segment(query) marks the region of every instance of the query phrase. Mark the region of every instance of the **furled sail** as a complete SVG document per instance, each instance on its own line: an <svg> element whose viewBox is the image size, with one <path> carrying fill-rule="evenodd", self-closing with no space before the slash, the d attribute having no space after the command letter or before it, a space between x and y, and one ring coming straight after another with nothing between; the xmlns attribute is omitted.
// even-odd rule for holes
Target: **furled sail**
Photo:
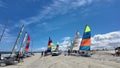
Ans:
<svg viewBox="0 0 120 68"><path fill-rule="evenodd" d="M18 35L18 36L14 45L12 50L12 54L10 56L16 55L15 54L15 53L17 49L17 45L20 39L20 35L21 36L24 29L24 25L22 25L20 32Z"/></svg>
<svg viewBox="0 0 120 68"><path fill-rule="evenodd" d="M21 44L19 52L19 54L22 54L23 52L24 43L25 43L27 35L27 31L24 35L24 37Z"/></svg>
<svg viewBox="0 0 120 68"><path fill-rule="evenodd" d="M90 50L91 41L90 37L91 39L91 30L89 26L87 25L86 25L83 35L82 39L79 50Z"/></svg>

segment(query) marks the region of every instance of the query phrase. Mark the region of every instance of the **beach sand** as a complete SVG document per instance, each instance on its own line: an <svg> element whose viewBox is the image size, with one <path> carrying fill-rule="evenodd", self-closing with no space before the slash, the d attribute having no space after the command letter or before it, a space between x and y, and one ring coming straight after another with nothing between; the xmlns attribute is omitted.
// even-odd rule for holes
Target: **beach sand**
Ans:
<svg viewBox="0 0 120 68"><path fill-rule="evenodd" d="M1 68L120 68L120 63L114 62L115 61L103 60L98 60L94 59L94 57L93 58L76 56L66 56L62 55L58 56L50 56L42 57L41 59L40 55L42 54L34 54L36 55L25 59L24 58L24 62L14 65L4 66L6 67L0 67ZM93 55L95 56L97 55Z"/></svg>

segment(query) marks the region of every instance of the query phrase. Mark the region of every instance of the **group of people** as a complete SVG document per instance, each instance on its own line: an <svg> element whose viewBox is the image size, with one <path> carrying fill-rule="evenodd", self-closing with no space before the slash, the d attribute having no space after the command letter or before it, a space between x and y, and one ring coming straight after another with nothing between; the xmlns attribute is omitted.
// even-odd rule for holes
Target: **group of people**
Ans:
<svg viewBox="0 0 120 68"><path fill-rule="evenodd" d="M80 52L76 50L72 50L68 49L67 52L66 50L64 55L66 56L67 54L68 56L74 54L72 53L76 54L80 54Z"/></svg>
<svg viewBox="0 0 120 68"><path fill-rule="evenodd" d="M19 53L18 53L16 57L17 61L19 62L23 62L23 59L24 55Z"/></svg>
<svg viewBox="0 0 120 68"><path fill-rule="evenodd" d="M41 57L46 56L47 55L47 51L42 51L41 53Z"/></svg>

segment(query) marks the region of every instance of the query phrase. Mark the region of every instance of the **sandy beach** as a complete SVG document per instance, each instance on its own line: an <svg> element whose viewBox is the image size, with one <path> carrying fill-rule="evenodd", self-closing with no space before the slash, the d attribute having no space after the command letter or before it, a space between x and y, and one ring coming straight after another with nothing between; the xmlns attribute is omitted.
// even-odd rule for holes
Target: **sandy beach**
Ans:
<svg viewBox="0 0 120 68"><path fill-rule="evenodd" d="M66 56L62 55L58 56L52 56L40 57L41 54L34 54L36 55L25 59L24 58L24 62L16 64L17 65L11 65L3 67L0 67L1 68L120 68L120 63L114 61L104 60L98 60L93 57L94 58L90 57L92 58L88 57L87 59L87 57L73 56Z"/></svg>

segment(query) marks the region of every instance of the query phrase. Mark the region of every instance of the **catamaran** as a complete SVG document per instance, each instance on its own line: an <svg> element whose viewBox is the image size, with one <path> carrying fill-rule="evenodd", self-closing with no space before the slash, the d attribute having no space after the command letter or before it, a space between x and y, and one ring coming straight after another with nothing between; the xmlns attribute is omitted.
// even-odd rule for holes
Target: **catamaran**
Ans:
<svg viewBox="0 0 120 68"><path fill-rule="evenodd" d="M83 35L82 39L79 50L82 51L81 54L83 56L91 56L89 55L88 54L89 50L90 52L91 39L91 31L90 26L86 25Z"/></svg>
<svg viewBox="0 0 120 68"><path fill-rule="evenodd" d="M20 39L20 35L21 36L24 29L24 25L22 25L20 32L18 35L18 36L12 50L12 52L9 57L5 57L4 61L6 65L16 64L17 63L16 59L16 55L17 45Z"/></svg>
<svg viewBox="0 0 120 68"><path fill-rule="evenodd" d="M50 37L49 38L48 42L48 46L47 50L46 50L44 55L47 56L47 55L51 55L52 43L52 41Z"/></svg>
<svg viewBox="0 0 120 68"><path fill-rule="evenodd" d="M0 65L5 65L3 66L7 65L16 64L17 63L16 60L16 53L17 45L20 39L20 35L21 36L24 29L24 25L22 25L20 32L21 33L19 33L13 48L12 51L12 52L9 57L4 57L4 59L2 59L2 63L0 59ZM3 35L3 34L2 32L2 34L1 39ZM4 28L3 32L5 31L5 30Z"/></svg>
<svg viewBox="0 0 120 68"><path fill-rule="evenodd" d="M58 41L56 45L52 45L51 55L53 56L57 56L61 54L61 53L59 49L59 44Z"/></svg>

